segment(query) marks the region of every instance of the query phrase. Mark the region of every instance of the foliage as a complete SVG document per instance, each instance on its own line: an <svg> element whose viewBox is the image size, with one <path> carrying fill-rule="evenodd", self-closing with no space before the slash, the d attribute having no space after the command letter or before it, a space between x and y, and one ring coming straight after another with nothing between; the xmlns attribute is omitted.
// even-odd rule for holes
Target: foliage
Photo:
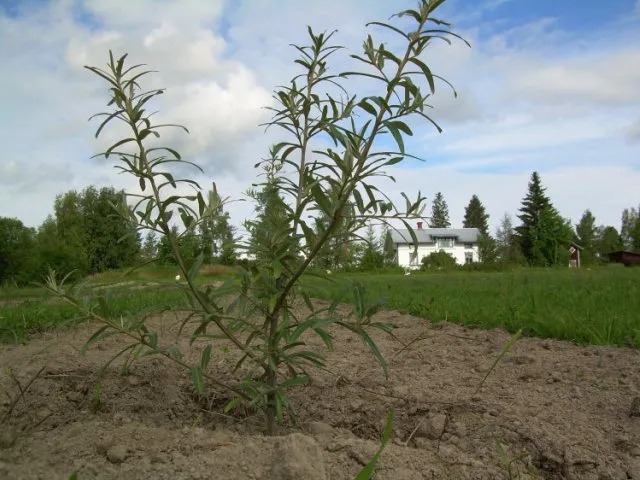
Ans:
<svg viewBox="0 0 640 480"><path fill-rule="evenodd" d="M608 254L623 249L624 247L622 239L615 227L609 226L600 226L598 229L598 234L596 243L596 247L599 257L606 262Z"/></svg>
<svg viewBox="0 0 640 480"><path fill-rule="evenodd" d="M500 224L496 231L496 251L498 260L504 265L517 265L522 264L524 260L513 224L512 217L508 214L505 213L500 222Z"/></svg>
<svg viewBox="0 0 640 480"><path fill-rule="evenodd" d="M469 203L465 209L463 224L463 228L478 228L482 234L487 234L489 230L488 223L489 215L487 214L484 206L476 194L473 194Z"/></svg>
<svg viewBox="0 0 640 480"><path fill-rule="evenodd" d="M333 34L316 34L309 28L310 46L296 46L302 73L274 93L273 119L267 126L282 128L289 138L271 147L269 158L259 163L273 177L257 187L262 187L272 182L283 199L283 220L270 236L258 236L256 264L235 281L216 289L200 286L194 281L204 258L201 252L189 266L183 257L180 239L190 237L208 215L214 215L225 202L217 194L205 199L198 184L190 179L176 179L166 168L174 164L189 165L173 148L148 145L148 138L159 137L161 129L170 125L153 124L145 108L162 90L143 91L138 83L147 72L138 70L139 66L125 67L126 55L116 60L110 52L108 70L86 67L110 85L110 111L97 115L103 118L96 135L112 122L124 122L132 135L116 142L102 154L106 159L116 157L118 169L137 178L142 191L132 208L121 207L122 216L139 230L152 230L167 237L180 272L178 287L190 303L181 330L190 330L192 342L220 336L230 341L243 356L234 369L236 379L227 383L209 371L211 345L205 346L198 364L188 364L175 343L168 345L145 322L146 317L128 316L115 322L98 312L96 305L105 305L105 299L87 303L77 299L74 292L52 274L47 286L92 318L104 324L87 343L85 348L104 337L121 333L132 340L121 352L135 352L136 358L145 355L161 355L189 369L196 389L201 392L205 381L234 395L224 410L228 410L245 401L265 412L267 431L273 435L277 422L293 412L286 391L309 381L309 368L324 365L324 356L305 348L304 336L316 333L330 349L333 341L328 326L336 325L357 334L370 348L386 374L386 363L368 332L374 327L390 333L394 326L375 322L371 319L381 302L367 303L361 285L353 284L354 308L345 318L335 310L342 297L338 294L328 308L316 309L298 283L319 252L334 238L340 222L351 239L368 221L419 218L422 214L424 198L406 202L406 208L400 210L370 182L375 177L386 177L384 169L405 159L404 136L413 134L406 119L419 116L435 124L425 112L427 99L435 90L436 77L420 57L432 42L455 35L448 24L431 16L443 1L420 0L418 9L401 12L398 26L376 22L371 24L398 34L404 46L398 56L368 35L363 44L364 54L351 56L363 69L331 74L327 68L333 54L342 47L330 44ZM362 76L379 87L379 94L359 98L347 92L348 79ZM378 151L376 139L388 133L397 146ZM325 216L328 220L319 234L309 225L310 219ZM194 187L194 195L180 195L176 190L179 183ZM185 230L177 236L170 223L175 214ZM309 313L301 313L294 305L298 297L305 301ZM431 94L422 93L426 85Z"/></svg>
<svg viewBox="0 0 640 480"><path fill-rule="evenodd" d="M0 285L12 281L18 284L24 284L33 278L35 265L34 262L35 238L35 232L32 228L25 227L19 219L0 217Z"/></svg>
<svg viewBox="0 0 640 480"><path fill-rule="evenodd" d="M623 248L629 250L633 251L635 250L640 251L640 217L639 212L640 208L638 209L631 207L633 208L624 209L622 215L622 223L620 233Z"/></svg>
<svg viewBox="0 0 640 480"><path fill-rule="evenodd" d="M388 267L391 266L396 265L396 258L395 246L392 237L390 228L386 226L382 233L381 240L381 249L383 257L383 264Z"/></svg>
<svg viewBox="0 0 640 480"><path fill-rule="evenodd" d="M156 258L158 251L158 243L154 232L150 230L146 232L142 246L141 253L142 259L146 261L150 261Z"/></svg>
<svg viewBox="0 0 640 480"><path fill-rule="evenodd" d="M635 241L634 232L638 223L638 211L632 207L630 208L625 208L622 212L622 219L620 230L620 238L622 241L623 248L627 250L633 250Z"/></svg>
<svg viewBox="0 0 640 480"><path fill-rule="evenodd" d="M208 264L217 263L224 265L233 265L236 259L235 252L235 227L231 226L229 213L224 210L224 205L222 203L216 211L210 210L202 220L199 226L201 247L200 248L204 257L204 262ZM213 202L218 193L212 190L209 194L209 205Z"/></svg>
<svg viewBox="0 0 640 480"><path fill-rule="evenodd" d="M480 261L485 264L489 265L494 264L498 261L499 254L497 241L490 235L488 233L484 234L481 233L478 240L478 245Z"/></svg>
<svg viewBox="0 0 640 480"><path fill-rule="evenodd" d="M432 205L432 209L430 221L430 228L449 228L451 225L449 218L449 213L448 206L441 192L437 192L434 198Z"/></svg>
<svg viewBox="0 0 640 480"><path fill-rule="evenodd" d="M554 207L546 194L538 172L532 172L527 195L523 199L518 217L521 221L521 225L515 228L522 252L528 263L533 266L546 266L564 263L568 255L566 252L573 235L571 228Z"/></svg>
<svg viewBox="0 0 640 480"><path fill-rule="evenodd" d="M442 250L435 252L433 252L426 256L421 259L422 267L423 270L430 269L443 269L448 270L456 267L457 263L454 257L448 253Z"/></svg>
<svg viewBox="0 0 640 480"><path fill-rule="evenodd" d="M368 225L364 244L364 250L360 259L360 270L365 271L373 271L381 269L384 265L384 260L383 255L379 248L379 242L377 242L373 226L370 224Z"/></svg>
<svg viewBox="0 0 640 480"><path fill-rule="evenodd" d="M576 243L582 247L581 256L581 263L586 266L591 265L596 261L596 246L598 234L598 230L596 225L595 218L590 210L586 210L583 214L578 224L576 224L576 233L575 237Z"/></svg>

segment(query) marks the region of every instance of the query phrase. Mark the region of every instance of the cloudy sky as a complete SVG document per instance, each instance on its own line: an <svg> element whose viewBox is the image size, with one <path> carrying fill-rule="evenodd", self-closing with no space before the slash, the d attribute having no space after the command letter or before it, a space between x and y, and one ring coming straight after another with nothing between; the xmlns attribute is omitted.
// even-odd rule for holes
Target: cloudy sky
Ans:
<svg viewBox="0 0 640 480"><path fill-rule="evenodd" d="M172 135L166 140L205 168L204 183L215 181L223 194L239 199L257 176L253 167L278 137L257 126L267 119L263 107L271 105L271 91L297 73L291 43L304 42L307 24L318 30L339 30L335 40L357 54L369 20L384 20L399 9L415 6L410 0L0 0L0 145L0 216L16 217L35 227L50 213L56 194L90 185L135 189L133 181L116 173L111 162L89 158L104 145L93 137L96 125L87 122L87 118L105 107L106 84L82 68L84 64L104 66L109 48L160 71L146 85L169 89L159 104L163 118L188 126L190 137ZM446 88L440 88L433 99L433 116L445 130L440 134L427 124L417 123L409 150L427 161L391 170L398 183L385 185L392 196L420 191L429 198L442 190L450 207L453 226L461 226L464 207L474 192L485 203L494 226L505 212L515 214L532 171L538 169L554 203L564 216L576 222L587 207L593 211L599 223L619 226L621 209L640 204L640 0L448 0L440 12L473 46L439 44L423 55L433 70L452 82L460 94L456 100ZM239 225L252 211L247 202L230 206L233 222Z"/></svg>

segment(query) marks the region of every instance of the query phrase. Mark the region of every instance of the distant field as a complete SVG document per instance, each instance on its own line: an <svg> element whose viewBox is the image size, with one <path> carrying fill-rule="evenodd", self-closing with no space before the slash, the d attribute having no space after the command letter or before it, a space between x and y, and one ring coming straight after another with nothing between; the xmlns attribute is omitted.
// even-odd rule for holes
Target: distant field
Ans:
<svg viewBox="0 0 640 480"><path fill-rule="evenodd" d="M357 280L363 284L368 299L386 299L386 307L436 322L447 321L487 329L501 327L513 332L522 327L527 335L570 340L578 343L624 345L640 348L640 268L605 267L589 270L528 270L495 273L467 272L437 273L415 273L409 276L394 274L349 274L333 275L334 282L328 283L309 277L305 281L314 297L326 299L352 281ZM125 278L122 272L111 272L89 278L89 286L94 293L98 291L107 296L109 307L107 315L116 318L122 315L141 313L153 305L175 308L186 305L184 295L174 287L176 267L154 267L142 269ZM32 333L83 322L74 308L48 296L44 289L9 289L0 289L0 342L22 342ZM199 281L227 278L234 271L228 267L207 266L199 277Z"/></svg>
<svg viewBox="0 0 640 480"><path fill-rule="evenodd" d="M105 296L109 308L106 313L98 306L95 311L110 318L139 314L152 307L171 308L186 306L185 294L175 288L175 277L179 270L174 266L154 266L139 269L125 276L126 270L109 272L92 276L87 279L86 294ZM27 288L0 288L0 342L20 343L26 340L30 334L78 324L86 320L78 315L76 308L50 294L45 288L31 287ZM213 265L203 267L198 279L199 283L227 277L235 271L229 267Z"/></svg>
<svg viewBox="0 0 640 480"><path fill-rule="evenodd" d="M358 280L364 285L367 297L372 299L385 298L387 307L433 321L447 321L487 329L501 327L514 332L522 327L527 335L570 340L578 343L624 345L640 348L640 269L613 266L592 269L533 270L525 269L512 272L488 273L473 272L437 273L415 273L409 276L360 274L336 276L337 282L326 292L315 292L315 296L329 298L331 290L337 291L344 281Z"/></svg>

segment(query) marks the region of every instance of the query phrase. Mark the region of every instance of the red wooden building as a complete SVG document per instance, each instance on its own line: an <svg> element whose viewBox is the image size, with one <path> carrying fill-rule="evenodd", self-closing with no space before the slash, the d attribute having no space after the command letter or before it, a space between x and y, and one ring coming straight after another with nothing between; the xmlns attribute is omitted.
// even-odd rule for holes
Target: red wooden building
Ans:
<svg viewBox="0 0 640 480"><path fill-rule="evenodd" d="M624 264L625 266L640 265L640 253L636 252L626 251L618 251L607 254L611 262L620 263Z"/></svg>
<svg viewBox="0 0 640 480"><path fill-rule="evenodd" d="M569 252L569 268L580 268L581 264L581 253L582 247L575 243L571 243L568 250Z"/></svg>

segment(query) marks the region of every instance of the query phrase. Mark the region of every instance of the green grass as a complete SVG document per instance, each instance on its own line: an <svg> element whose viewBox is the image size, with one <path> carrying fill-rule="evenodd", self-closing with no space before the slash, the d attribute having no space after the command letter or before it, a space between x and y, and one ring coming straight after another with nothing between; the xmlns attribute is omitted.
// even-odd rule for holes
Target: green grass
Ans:
<svg viewBox="0 0 640 480"><path fill-rule="evenodd" d="M499 327L514 332L523 327L525 335L568 340L581 344L604 344L640 347L640 269L608 267L574 270L564 269L542 270L525 269L511 272L490 273L468 272L434 273L415 273L409 276L358 274L336 276L337 281L323 292L314 292L314 295L327 299L345 283L356 279L364 285L367 298L373 299L385 298L386 307L436 322L447 321L473 327L488 329Z"/></svg>
<svg viewBox="0 0 640 480"><path fill-rule="evenodd" d="M93 295L102 295L106 297L109 309L106 313L96 305L96 312L109 318L140 314L155 306L159 308L179 308L187 305L184 293L174 288L176 275L178 271L176 266L148 266L129 274L127 269L107 272L92 276L87 279L87 290ZM80 316L76 308L52 295L43 287L30 287L26 288L4 287L0 289L0 342L20 343L26 341L31 334L47 331L57 328L79 325L87 319ZM204 266L197 280L201 283L219 279L228 278L233 269L222 266ZM136 288L145 285L143 289Z"/></svg>
<svg viewBox="0 0 640 480"><path fill-rule="evenodd" d="M568 340L583 344L605 344L640 347L640 268L604 267L578 270L561 269L545 270L526 269L496 273L468 272L415 273L409 276L397 274L351 274L333 275L334 282L329 283L307 276L304 282L310 286L310 293L314 296L327 299L355 279L364 285L367 299L386 299L386 307L436 322L447 321L485 329L501 327L513 333L523 327L525 335ZM99 291L109 297L109 317L138 314L155 305L177 308L185 305L184 294L170 287L175 284L176 267L161 266L142 269L125 278L122 271L110 272L89 278L90 287L113 286ZM72 306L52 300L43 288L9 289L0 289L0 341L23 342L34 332L40 332L63 326L73 326L83 321ZM199 277L198 282L229 278L229 268L208 267ZM137 291L130 288L147 283L153 284Z"/></svg>

